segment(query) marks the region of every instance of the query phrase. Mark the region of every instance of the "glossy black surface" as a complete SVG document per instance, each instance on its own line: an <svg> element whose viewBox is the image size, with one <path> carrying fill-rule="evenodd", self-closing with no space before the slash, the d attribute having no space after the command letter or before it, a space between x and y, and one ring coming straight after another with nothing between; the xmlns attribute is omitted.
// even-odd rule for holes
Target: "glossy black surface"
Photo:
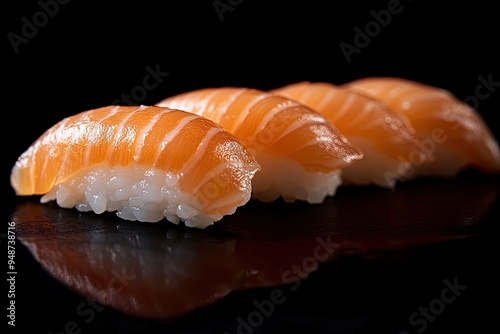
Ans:
<svg viewBox="0 0 500 334"><path fill-rule="evenodd" d="M164 222L153 224L123 221L110 214L99 215L58 208L54 203L38 204L35 198L17 206L10 220L16 223L20 264L26 266L20 279L22 289L29 276L29 295L25 289L17 302L28 312L42 317L49 330L63 328L72 319L90 331L99 330L129 322L160 331L178 330L244 332L245 328L257 332L272 333L277 328L302 325L311 330L310 326L324 332L349 332L377 330L421 330L426 322L430 328L454 328L462 323L446 320L464 311L479 321L481 316L475 306L481 296L483 274L496 259L483 242L498 219L498 212L493 208L498 204L499 180L470 173L455 180L424 180L401 184L396 191L367 187L345 187L321 205L252 202L213 226L203 230L195 230ZM421 313L409 323L409 315L440 297L447 284L457 287L454 302L433 304L437 315L430 314L429 322ZM468 319L461 319L463 325L471 326ZM136 332L131 327L125 332Z"/></svg>
<svg viewBox="0 0 500 334"><path fill-rule="evenodd" d="M192 231L163 224L149 225L123 222L111 215L95 216L38 204L36 199L15 197L9 182L9 173L17 157L44 131L65 116L113 103L152 104L172 94L210 86L242 86L271 89L300 80L327 81L339 84L362 77L378 75L399 76L445 88L476 107L499 139L500 127L498 120L500 89L497 13L493 2L419 1L319 2L218 1L118 2L111 4L94 1L42 1L5 2L3 95L4 109L10 120L4 122L2 177L3 200L2 223L16 221L16 328L8 327L9 332L21 332L30 325L38 333L389 333L487 333L498 327L498 224L499 218L498 179L468 173L451 182L431 180L400 184L394 192L371 188L345 188L321 206L251 203L209 230ZM391 19L351 54L349 63L339 46L344 42L355 46L357 28L363 30L391 5L397 8ZM439 307L442 290L456 281L458 287L468 286L450 303L445 303L442 313L423 322L419 307ZM315 269L313 260L318 237L329 238L339 247ZM299 283L283 281L283 274L306 261L309 276ZM28 34L15 52L10 40L11 34ZM115 274L125 268L126 282L122 291ZM221 18L213 5L230 5ZM37 21L34 31L24 25ZM142 303L154 300L156 307ZM408 318L417 311L413 324ZM285 280L300 275L286 274ZM271 312L268 300L275 300Z"/></svg>

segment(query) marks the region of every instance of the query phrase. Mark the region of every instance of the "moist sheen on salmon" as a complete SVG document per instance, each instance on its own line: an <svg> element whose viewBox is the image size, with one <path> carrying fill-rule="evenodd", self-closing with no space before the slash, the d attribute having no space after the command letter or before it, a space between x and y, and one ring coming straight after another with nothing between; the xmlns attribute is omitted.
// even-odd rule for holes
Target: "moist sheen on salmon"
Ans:
<svg viewBox="0 0 500 334"><path fill-rule="evenodd" d="M368 77L343 84L349 88L367 94L388 104L391 108L405 114L411 123L421 144L429 154L434 156L433 162L416 166L415 176L442 176L449 177L454 176L464 169L473 168L486 173L500 173L500 153L498 143L484 119L475 109L459 99L448 90L406 79L395 77Z"/></svg>
<svg viewBox="0 0 500 334"><path fill-rule="evenodd" d="M157 105L184 110L209 118L240 139L252 152L261 166L261 170L253 180L253 197L266 202L282 197L286 201L304 200L312 203L320 203L328 196L334 194L341 181L341 170L359 160L364 156L334 125L318 112L295 101L273 93L250 88L238 87L221 87L219 88L206 88L184 93L164 99Z"/></svg>
<svg viewBox="0 0 500 334"><path fill-rule="evenodd" d="M65 118L46 131L19 157L12 170L11 183L17 195L43 195L42 202L56 200L62 207L75 207L81 211L92 211L99 213L106 211L116 211L123 219L155 222L165 218L177 224L182 219L192 226L205 227L220 219L225 215L234 213L237 207L245 204L251 198L251 180L261 167L241 141L217 124L203 117L184 111L155 106L108 106L87 111Z"/></svg>
<svg viewBox="0 0 500 334"><path fill-rule="evenodd" d="M337 127L347 138L363 152L364 156L362 160L355 164L346 167L343 171L343 184L365 185L374 184L382 187L393 188L397 181L404 181L411 171L410 160L423 161L429 159L418 145L414 130L405 115L392 110L387 104L366 95L326 82L310 82L304 81L291 84L272 90L273 92L298 101L321 113Z"/></svg>

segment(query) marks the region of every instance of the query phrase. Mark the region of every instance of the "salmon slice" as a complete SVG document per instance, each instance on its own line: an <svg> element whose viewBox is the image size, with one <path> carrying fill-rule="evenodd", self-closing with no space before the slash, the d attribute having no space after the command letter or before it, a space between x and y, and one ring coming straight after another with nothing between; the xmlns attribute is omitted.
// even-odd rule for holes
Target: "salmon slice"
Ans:
<svg viewBox="0 0 500 334"><path fill-rule="evenodd" d="M414 134L415 132L406 116L389 108L387 104L366 95L326 82L312 82L304 81L291 84L272 90L273 92L298 101L321 113L339 129L348 139L352 143L363 152L364 158L357 163L346 167L343 171L343 184L366 185L372 184L393 189L397 181L404 180L412 171L412 162L421 163L429 159L420 147Z"/></svg>
<svg viewBox="0 0 500 334"><path fill-rule="evenodd" d="M196 90L169 97L159 102L158 105L188 111L209 118L240 139L252 152L261 166L261 170L253 180L253 197L264 202L274 201L280 197L289 202L303 200L312 203L322 203L326 196L332 196L341 182L341 170L361 159L363 155L348 139L321 114L295 101L273 93L245 87L220 87Z"/></svg>
<svg viewBox="0 0 500 334"><path fill-rule="evenodd" d="M17 195L43 195L41 202L56 200L60 206L99 213L106 211L115 211L124 219L155 222L165 218L175 223L184 220L188 226L205 227L233 212L251 198L251 179L261 167L241 141L217 124L205 118L188 112L155 106L109 106L87 111L65 118L46 131L19 157L12 170L11 183Z"/></svg>
<svg viewBox="0 0 500 334"><path fill-rule="evenodd" d="M450 91L422 83L395 77L371 77L357 80L344 85L348 88L365 93L386 103L392 108L405 114L415 129L422 147L429 153L434 155L435 161L417 167L415 176L437 176L450 177L455 176L462 170L469 168L474 168L486 173L500 173L500 153L498 143L487 124L478 112L473 108L453 95Z"/></svg>

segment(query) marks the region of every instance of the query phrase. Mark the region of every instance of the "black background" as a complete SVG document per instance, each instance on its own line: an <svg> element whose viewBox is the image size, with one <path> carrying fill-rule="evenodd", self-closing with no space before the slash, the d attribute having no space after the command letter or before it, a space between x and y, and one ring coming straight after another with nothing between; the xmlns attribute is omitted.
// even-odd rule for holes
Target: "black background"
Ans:
<svg viewBox="0 0 500 334"><path fill-rule="evenodd" d="M233 9L224 12L222 21L214 6L214 1L115 2L72 1L58 7L56 14L38 27L38 32L15 50L7 36L22 35L24 16L29 22L43 7L35 0L4 3L3 101L5 110L4 139L3 187L7 203L3 218L7 221L14 205L22 200L14 196L8 177L15 160L42 132L62 118L82 111L110 104L143 83L148 66L170 74L136 103L153 104L168 96L197 88L221 86L247 86L266 90L300 80L327 81L338 84L368 76L398 76L446 88L463 100L475 95L480 76L500 81L498 41L498 14L492 2L482 1L460 2L454 1L400 0L401 12L391 16L391 21L347 62L339 46L343 42L354 45L355 27L362 29L374 18L370 12L386 9L389 1L350 2L284 1L267 2L259 0L225 1ZM442 249L426 249L403 269L363 263L338 264L338 270L352 272L342 279L358 289L344 290L339 286L332 292L324 293L324 298L314 297L314 283L289 308L308 309L303 303L326 301L332 320L342 314L343 305L335 305L336 300L349 301L342 319L346 319L345 332L355 333L352 323L359 323L359 332L398 333L405 321L397 325L391 323L389 314L400 309L393 301L403 287L406 294L432 296L446 275L457 272L477 283L468 296L425 332L457 332L462 329L485 334L485 326L498 327L492 318L499 310L486 307L486 303L499 304L491 276L476 273L481 263L497 260L495 247L488 244L494 238L490 236ZM326 329L325 316L316 321L300 313L282 312L270 322L287 332L302 332L301 326L312 332L344 332ZM59 293L66 292L75 306L80 298L49 280L20 247L19 258L25 257L23 278L18 284L19 291L33 292L27 275L47 279L45 287ZM128 319L110 311L108 332L138 332L141 327L163 331L161 326ZM478 109L498 137L500 127L497 121L500 92L496 91L479 103ZM62 305L48 304L55 309L32 315L36 307L19 307L18 320L21 325L33 318L50 323L51 319L65 319ZM174 332L210 332L210 315L203 314L198 328L188 319L169 329ZM243 296L239 295L212 311L221 313ZM321 313L319 305L308 308ZM280 320L291 325L279 327ZM345 291L355 291L351 299ZM325 281L332 278L327 276L316 279ZM421 306L414 302L406 308Z"/></svg>
<svg viewBox="0 0 500 334"><path fill-rule="evenodd" d="M3 95L11 118L14 135L6 135L8 146L3 175L9 175L11 166L21 152L45 130L63 117L82 111L111 104L123 94L130 94L135 86L142 86L147 66L170 73L159 85L135 103L153 104L168 96L189 90L214 86L245 86L269 90L298 80L327 81L338 84L369 76L398 76L427 83L450 90L463 100L475 93L479 76L487 78L490 74L495 82L500 82L497 11L488 1L476 1L463 3L401 0L399 14L392 15L389 23L347 62L339 46L343 41L354 46L355 26L362 30L374 19L371 12L385 10L391 1L343 2L329 6L319 1L277 1L269 2L244 0L220 3L233 4L232 10L224 11L222 22L215 8L213 0L161 2L137 1L108 5L95 1L71 1L59 7L56 14L40 27L34 37L19 45L17 54L8 38L9 33L22 36L23 16L30 22L42 8L37 1L22 1L5 11L5 90ZM487 99L480 101L478 108L496 134L500 128L496 121L499 93L494 91Z"/></svg>

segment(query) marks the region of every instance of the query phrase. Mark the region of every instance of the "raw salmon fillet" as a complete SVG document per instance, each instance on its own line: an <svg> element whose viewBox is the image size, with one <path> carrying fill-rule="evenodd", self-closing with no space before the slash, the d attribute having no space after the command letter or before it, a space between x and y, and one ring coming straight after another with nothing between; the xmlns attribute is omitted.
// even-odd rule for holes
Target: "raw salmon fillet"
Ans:
<svg viewBox="0 0 500 334"><path fill-rule="evenodd" d="M466 103L461 101L448 90L401 78L393 77L370 77L346 83L345 87L367 94L386 103L392 108L405 114L416 131L416 134L427 153L434 156L433 162L417 166L414 176L456 176L462 169L474 168L487 173L500 173L500 153L498 144L489 127L479 113Z"/></svg>
<svg viewBox="0 0 500 334"><path fill-rule="evenodd" d="M43 195L42 202L56 200L60 206L99 213L106 211L116 211L123 219L155 222L165 218L175 223L184 220L190 226L205 227L233 212L251 198L251 180L261 167L241 141L217 124L203 117L188 112L155 106L108 106L87 111L65 118L46 131L19 157L12 170L11 183L17 195Z"/></svg>
<svg viewBox="0 0 500 334"><path fill-rule="evenodd" d="M346 167L343 171L343 184L368 185L374 184L382 187L393 188L398 180L404 181L411 172L412 168L410 161L415 161L422 163L428 158L418 144L415 132L406 116L400 112L394 111L385 103L361 93L326 82L312 82L304 81L287 85L273 90L273 92L298 101L321 113L330 121L357 147L363 152L364 156L362 160L357 163Z"/></svg>
<svg viewBox="0 0 500 334"><path fill-rule="evenodd" d="M206 88L184 93L161 100L157 105L188 111L209 118L240 139L253 153L262 168L253 180L253 197L266 202L282 197L286 201L304 200L312 203L321 203L326 197L334 194L341 181L341 170L361 159L363 155L348 139L321 114L295 101L273 93L245 87L220 87L218 88Z"/></svg>

